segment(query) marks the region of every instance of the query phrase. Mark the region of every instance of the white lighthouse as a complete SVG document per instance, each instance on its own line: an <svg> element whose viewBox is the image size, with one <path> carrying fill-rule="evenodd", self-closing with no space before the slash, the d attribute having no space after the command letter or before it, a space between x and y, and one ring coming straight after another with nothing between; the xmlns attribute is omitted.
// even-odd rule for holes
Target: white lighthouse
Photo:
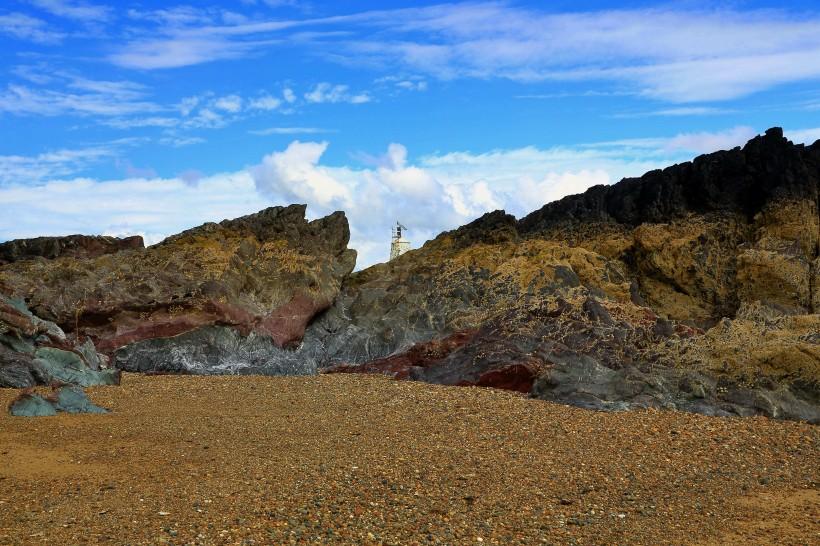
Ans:
<svg viewBox="0 0 820 546"><path fill-rule="evenodd" d="M390 254L390 261L394 259L410 250L410 242L403 238L403 232L408 229L400 223L398 221L392 230L392 234Z"/></svg>

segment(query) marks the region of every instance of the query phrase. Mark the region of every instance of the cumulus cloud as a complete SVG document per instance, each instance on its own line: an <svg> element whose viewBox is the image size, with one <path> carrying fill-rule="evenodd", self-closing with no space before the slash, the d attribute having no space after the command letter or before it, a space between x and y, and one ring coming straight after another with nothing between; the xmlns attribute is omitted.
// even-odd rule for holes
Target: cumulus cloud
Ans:
<svg viewBox="0 0 820 546"><path fill-rule="evenodd" d="M387 259L391 227L397 219L409 227L408 235L416 247L444 230L453 229L488 211L502 208L519 217L561 197L691 158L707 146L732 147L737 139L746 139L748 128L740 127L722 131L543 149L532 147L475 153L455 152L413 158L403 144L391 143L383 154L364 166L328 165L322 161L329 143L297 141L262 158L260 164L235 172L206 176L188 171L174 178L158 178L146 170L122 180L97 180L80 177L86 167L117 156L110 146L76 150L61 150L37 156L0 156L0 200L15 223L0 224L0 239L75 232L144 235L154 242L165 235L205 222L251 213L271 205L307 203L309 218L321 217L336 210L345 210L351 224L351 246L359 251L359 268ZM820 135L818 127L785 132L796 140L810 141ZM87 202L95 202L95 215L87 215Z"/></svg>
<svg viewBox="0 0 820 546"><path fill-rule="evenodd" d="M275 152L263 158L262 164L252 170L254 179L261 190L293 201L314 203L323 208L335 207L344 208L350 204L352 196L350 189L336 179L325 169L318 166L319 159L328 147L328 142L307 142L293 141L284 152Z"/></svg>
<svg viewBox="0 0 820 546"><path fill-rule="evenodd" d="M635 162L628 152L610 150L559 149L541 150L531 147L514 150L500 150L482 154L464 152L422 157L410 162L407 147L397 143L390 144L383 155L368 160L372 167L326 166L321 163L328 142L305 142L295 141L284 150L266 156L261 164L251 170L257 189L275 202L305 201L312 215L321 216L336 210L345 210L351 223L351 245L360 251L360 267L385 260L390 228L397 219L409 227L412 240L419 244L444 230L454 228L484 213L501 208L520 216L563 196L584 191L594 185L611 183L617 177L640 174L646 170L668 164L670 158ZM590 164L599 165L599 169L589 169Z"/></svg>

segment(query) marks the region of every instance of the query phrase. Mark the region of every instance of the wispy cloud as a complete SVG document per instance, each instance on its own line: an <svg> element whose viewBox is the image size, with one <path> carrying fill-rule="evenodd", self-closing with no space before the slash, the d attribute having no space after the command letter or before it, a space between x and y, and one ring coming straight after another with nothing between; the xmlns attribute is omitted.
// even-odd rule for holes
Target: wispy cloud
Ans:
<svg viewBox="0 0 820 546"><path fill-rule="evenodd" d="M178 126L180 122L179 118L156 116L152 117L145 117L123 118L105 119L101 121L101 124L120 129L130 129L144 127L152 127L169 128Z"/></svg>
<svg viewBox="0 0 820 546"><path fill-rule="evenodd" d="M13 13L0 14L0 34L4 34L22 40L28 40L33 42L46 44L59 42L65 37L65 33L53 29L43 20L21 13L11 12Z"/></svg>
<svg viewBox="0 0 820 546"><path fill-rule="evenodd" d="M611 117L616 118L624 118L665 117L711 116L732 114L736 112L735 110L722 108L703 106L693 106L691 107L684 107L666 108L648 111L636 112L625 112L613 114Z"/></svg>
<svg viewBox="0 0 820 546"><path fill-rule="evenodd" d="M366 93L352 93L347 85L339 84L335 85L325 82L318 84L311 90L304 94L305 100L309 103L340 103L342 102L354 104L363 104L371 101L371 97Z"/></svg>
<svg viewBox="0 0 820 546"><path fill-rule="evenodd" d="M630 92L663 100L681 103L731 99L790 82L820 79L820 15L782 10L751 11L655 8L557 13L499 2L473 2L412 8L376 10L334 17L244 22L230 24L162 23L154 32L161 37L130 41L110 59L123 66L147 69L181 66L237 57L296 41L318 54L347 63L356 62L440 78L506 78L524 82L553 81L610 81ZM345 33L336 32L344 24Z"/></svg>
<svg viewBox="0 0 820 546"><path fill-rule="evenodd" d="M75 1L65 0L28 0L31 4L43 10L56 16L86 22L100 22L108 20L112 16L113 9L107 6Z"/></svg>
<svg viewBox="0 0 820 546"><path fill-rule="evenodd" d="M162 110L158 105L149 101L139 100L132 93L125 94L114 92L99 92L77 93L64 90L36 89L21 85L8 84L5 90L0 90L0 112L7 112L15 114L31 114L53 116L66 114L108 116L120 116L130 114L141 114Z"/></svg>
<svg viewBox="0 0 820 546"><path fill-rule="evenodd" d="M243 102L242 98L239 96L235 94L221 97L214 100L213 104L216 109L225 111L231 113L236 113L242 110Z"/></svg>
<svg viewBox="0 0 820 546"><path fill-rule="evenodd" d="M160 144L177 148L189 146L206 142L205 138L188 136L167 136L160 138L159 142Z"/></svg>
<svg viewBox="0 0 820 546"><path fill-rule="evenodd" d="M81 149L62 149L33 156L9 155L0 156L0 185L15 183L35 183L74 175L83 171L90 166L104 159L113 157L117 155L117 148L113 146L97 146Z"/></svg>
<svg viewBox="0 0 820 546"><path fill-rule="evenodd" d="M335 133L335 130L312 127L272 127L268 128L248 131L248 133L259 136L278 135L316 134L331 133Z"/></svg>
<svg viewBox="0 0 820 546"><path fill-rule="evenodd" d="M730 149L743 144L756 135L758 131L748 126L737 126L724 130L680 133L671 137L657 138L644 138L624 139L594 143L584 145L590 148L608 148L626 150L642 149L649 150L659 153L683 152L688 153L706 153L721 150Z"/></svg>

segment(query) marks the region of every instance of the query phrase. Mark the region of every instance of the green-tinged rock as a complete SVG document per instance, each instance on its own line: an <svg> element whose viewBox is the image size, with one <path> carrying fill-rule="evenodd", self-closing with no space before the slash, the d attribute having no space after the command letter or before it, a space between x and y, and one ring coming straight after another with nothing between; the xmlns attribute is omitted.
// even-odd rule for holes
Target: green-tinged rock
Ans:
<svg viewBox="0 0 820 546"><path fill-rule="evenodd" d="M120 381L120 370L101 370L97 371L90 369L78 354L63 350L50 347L41 347L36 350L34 362L40 366L45 374L53 380L85 387L99 385L118 385Z"/></svg>
<svg viewBox="0 0 820 546"><path fill-rule="evenodd" d="M35 347L32 341L30 340L13 335L0 335L0 345L4 345L13 351L28 354L33 354L35 351Z"/></svg>
<svg viewBox="0 0 820 546"><path fill-rule="evenodd" d="M109 411L92 403L82 389L74 386L64 386L54 389L51 395L44 397L39 394L25 391L9 405L9 413L13 416L35 417L42 416L52 416L60 412L64 412L73 414L84 413L103 414Z"/></svg>
<svg viewBox="0 0 820 546"><path fill-rule="evenodd" d="M52 397L52 403L57 410L69 413L108 413L107 409L98 406L92 403L82 389L75 387L65 386L56 390Z"/></svg>
<svg viewBox="0 0 820 546"><path fill-rule="evenodd" d="M9 413L14 416L30 417L47 416L51 416L56 415L57 411L55 407L47 400L38 394L23 394L9 405Z"/></svg>

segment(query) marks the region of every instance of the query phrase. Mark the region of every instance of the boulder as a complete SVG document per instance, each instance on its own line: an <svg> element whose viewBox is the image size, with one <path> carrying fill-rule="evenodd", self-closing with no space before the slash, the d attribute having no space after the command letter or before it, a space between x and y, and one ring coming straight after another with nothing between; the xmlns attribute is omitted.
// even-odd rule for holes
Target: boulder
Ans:
<svg viewBox="0 0 820 546"><path fill-rule="evenodd" d="M51 393L46 398L30 390L25 390L9 405L9 413L13 416L35 417L44 416L52 416L60 412L73 413L86 413L101 414L108 413L108 410L92 403L82 389L71 386L62 385L53 387Z"/></svg>

